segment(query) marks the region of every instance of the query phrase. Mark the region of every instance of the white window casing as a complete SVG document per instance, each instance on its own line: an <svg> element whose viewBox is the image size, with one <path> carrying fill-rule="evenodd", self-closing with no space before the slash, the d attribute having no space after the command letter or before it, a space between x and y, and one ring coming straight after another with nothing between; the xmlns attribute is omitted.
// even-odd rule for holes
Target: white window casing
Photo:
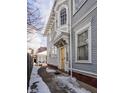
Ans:
<svg viewBox="0 0 124 93"><path fill-rule="evenodd" d="M61 9L60 14L60 21L61 25L62 25L66 24L67 20L67 12L66 8L62 8L64 9Z"/></svg>
<svg viewBox="0 0 124 93"><path fill-rule="evenodd" d="M91 47L91 22L87 24L77 31L75 33L75 62L78 63L92 63L92 57L91 59L92 54L91 50L92 52ZM78 41L78 35L86 31L87 29L88 31L88 42L87 40L88 44L88 60L78 60L77 55L77 50L78 44L77 39Z"/></svg>
<svg viewBox="0 0 124 93"><path fill-rule="evenodd" d="M68 6L64 4L62 5L61 5L59 9L57 15L58 13L58 19L57 17L58 21L57 20L58 23L58 27L62 27L68 24ZM66 10L66 16L67 14L66 18L67 16L66 20L66 24L62 25L61 24L60 17L61 19L60 15L60 11L65 8Z"/></svg>

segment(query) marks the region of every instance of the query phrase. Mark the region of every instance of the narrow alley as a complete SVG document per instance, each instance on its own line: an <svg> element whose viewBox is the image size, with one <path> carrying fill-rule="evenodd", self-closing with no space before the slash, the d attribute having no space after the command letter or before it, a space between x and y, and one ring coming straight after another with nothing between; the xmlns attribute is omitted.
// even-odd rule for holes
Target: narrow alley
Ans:
<svg viewBox="0 0 124 93"><path fill-rule="evenodd" d="M28 0L27 5L27 40L27 48L28 52L27 59L27 72L28 70L27 77L27 87L28 93L97 93L97 0Z"/></svg>
<svg viewBox="0 0 124 93"><path fill-rule="evenodd" d="M42 77L43 81L47 84L51 92L52 93L68 93L66 91L58 86L56 80L55 82L55 78L56 74L55 75L56 71L52 71L48 72L47 73L46 68L42 67L38 70L38 74ZM59 72L58 74L60 74Z"/></svg>
<svg viewBox="0 0 124 93"><path fill-rule="evenodd" d="M90 87L85 85L81 85L81 83L74 78L72 78L72 81L69 75L58 70L50 67L38 66L33 66L33 68L32 72L29 86L28 91L28 93L96 93L96 89ZM90 91L88 90L89 88L90 90ZM86 88L83 88L84 87Z"/></svg>

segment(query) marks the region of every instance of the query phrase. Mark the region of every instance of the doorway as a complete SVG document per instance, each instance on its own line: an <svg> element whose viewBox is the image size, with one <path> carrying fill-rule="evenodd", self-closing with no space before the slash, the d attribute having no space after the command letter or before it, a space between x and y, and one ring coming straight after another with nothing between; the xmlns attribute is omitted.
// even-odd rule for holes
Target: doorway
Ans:
<svg viewBox="0 0 124 93"><path fill-rule="evenodd" d="M60 52L60 60L61 70L63 70L64 72L65 66L65 48L63 47L61 47Z"/></svg>

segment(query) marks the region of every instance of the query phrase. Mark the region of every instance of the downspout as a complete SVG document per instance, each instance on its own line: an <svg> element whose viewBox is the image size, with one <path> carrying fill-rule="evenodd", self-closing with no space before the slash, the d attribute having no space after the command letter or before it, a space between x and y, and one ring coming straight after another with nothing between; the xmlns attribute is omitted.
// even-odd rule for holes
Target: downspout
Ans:
<svg viewBox="0 0 124 93"><path fill-rule="evenodd" d="M71 0L69 0L69 10L70 14L69 12L70 20L69 26L70 34L70 75L72 79L72 41L71 28L71 17L72 19L71 14Z"/></svg>

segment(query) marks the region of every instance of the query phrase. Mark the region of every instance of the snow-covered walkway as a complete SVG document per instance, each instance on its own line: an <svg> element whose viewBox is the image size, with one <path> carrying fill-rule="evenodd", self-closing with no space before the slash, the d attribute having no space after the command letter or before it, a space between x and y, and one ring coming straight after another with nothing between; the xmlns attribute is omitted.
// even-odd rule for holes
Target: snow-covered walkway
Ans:
<svg viewBox="0 0 124 93"><path fill-rule="evenodd" d="M48 87L42 79L38 74L38 69L41 68L37 66L33 66L32 73L31 74L31 78L29 84L28 93L51 93Z"/></svg>
<svg viewBox="0 0 124 93"><path fill-rule="evenodd" d="M42 77L43 81L47 84L51 92L52 93L91 93L90 91L84 88L77 82L76 78L73 77L72 79L70 76L64 74L59 71L58 73L58 71L54 69L48 68L44 69L46 68L41 67L38 72L38 74Z"/></svg>
<svg viewBox="0 0 124 93"><path fill-rule="evenodd" d="M68 92L69 93L92 93L90 91L85 89L86 88L80 87L80 86L76 79L77 78L72 77L74 78L72 78L68 76L57 76L56 79L60 87L61 87L67 90Z"/></svg>

